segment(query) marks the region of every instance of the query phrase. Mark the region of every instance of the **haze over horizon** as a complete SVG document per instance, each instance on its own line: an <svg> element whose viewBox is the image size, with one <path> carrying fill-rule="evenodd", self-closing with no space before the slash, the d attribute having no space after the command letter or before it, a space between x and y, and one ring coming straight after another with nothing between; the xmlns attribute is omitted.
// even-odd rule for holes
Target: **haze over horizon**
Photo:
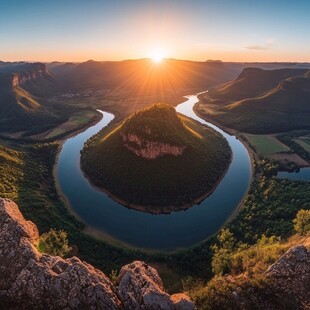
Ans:
<svg viewBox="0 0 310 310"><path fill-rule="evenodd" d="M127 1L110 1L94 0L88 1L74 0L48 2L12 0L0 3L0 36L2 44L0 55L2 61L85 61L89 59L102 60L114 60L135 59L151 57L155 53L160 53L163 57L204 61L208 59L219 59L223 61L310 62L310 43L307 37L310 30L310 22L309 18L310 2L301 0L296 2L286 1L258 1L202 1L198 0L144 1L139 0Z"/></svg>

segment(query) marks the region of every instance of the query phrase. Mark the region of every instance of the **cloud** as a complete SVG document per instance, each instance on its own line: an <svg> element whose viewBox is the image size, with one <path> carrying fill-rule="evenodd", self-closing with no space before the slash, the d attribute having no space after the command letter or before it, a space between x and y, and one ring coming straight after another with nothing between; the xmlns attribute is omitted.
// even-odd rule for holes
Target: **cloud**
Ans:
<svg viewBox="0 0 310 310"><path fill-rule="evenodd" d="M256 44L250 45L243 47L246 49L253 50L262 51L270 49L274 45L275 41L273 38L268 38L266 41L266 43L262 45L260 44Z"/></svg>
<svg viewBox="0 0 310 310"><path fill-rule="evenodd" d="M246 49L253 50L259 50L264 51L262 50L266 50L270 49L266 46L258 45L249 45L251 46L247 46L243 47Z"/></svg>

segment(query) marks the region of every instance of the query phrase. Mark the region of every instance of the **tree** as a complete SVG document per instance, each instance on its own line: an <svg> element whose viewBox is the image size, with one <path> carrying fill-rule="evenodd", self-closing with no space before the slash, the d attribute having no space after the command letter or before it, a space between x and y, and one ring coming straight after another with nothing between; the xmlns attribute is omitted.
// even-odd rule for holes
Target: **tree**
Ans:
<svg viewBox="0 0 310 310"><path fill-rule="evenodd" d="M64 257L65 256L71 251L71 247L69 246L67 236L67 232L60 230L58 231L54 229L50 229L49 232L42 234L40 238L39 239L37 249L42 253L50 254L51 255Z"/></svg>
<svg viewBox="0 0 310 310"><path fill-rule="evenodd" d="M305 235L309 233L310 233L310 210L306 210L302 209L298 211L298 212L295 219L293 220L294 226L295 231L299 234L301 235Z"/></svg>
<svg viewBox="0 0 310 310"><path fill-rule="evenodd" d="M211 264L213 273L216 274L221 275L228 272L230 270L231 264L231 259L232 253L236 244L236 241L233 235L229 230L230 229L222 229L219 233L218 238L217 236L218 244L213 245L212 244L211 249L214 253Z"/></svg>

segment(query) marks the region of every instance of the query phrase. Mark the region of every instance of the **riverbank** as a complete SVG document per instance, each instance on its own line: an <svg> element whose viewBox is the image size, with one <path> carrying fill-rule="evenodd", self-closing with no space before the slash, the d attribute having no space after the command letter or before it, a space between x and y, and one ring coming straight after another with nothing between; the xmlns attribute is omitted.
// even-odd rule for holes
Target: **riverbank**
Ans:
<svg viewBox="0 0 310 310"><path fill-rule="evenodd" d="M250 157L251 165L251 179L247 187L246 192L236 208L223 224L222 227L224 227L235 218L242 209L244 205L244 203L248 197L248 193L251 187L252 181L259 178L259 174L255 173L255 166L259 159L259 155L253 151L252 147L247 140L240 136L238 131L228 127L220 123L215 121L200 111L199 106L201 103L198 99L198 102L193 106L193 110L198 116L206 121L211 123L220 128L225 132L232 136L236 136L239 141L241 142L246 149Z"/></svg>

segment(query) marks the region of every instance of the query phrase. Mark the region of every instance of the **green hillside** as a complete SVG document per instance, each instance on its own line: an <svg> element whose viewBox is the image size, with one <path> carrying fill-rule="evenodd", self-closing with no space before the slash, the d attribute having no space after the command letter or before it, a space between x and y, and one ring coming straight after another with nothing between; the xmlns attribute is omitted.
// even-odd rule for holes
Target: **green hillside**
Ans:
<svg viewBox="0 0 310 310"><path fill-rule="evenodd" d="M231 155L230 149L225 139L210 128L203 126L192 120L176 114L175 109L163 104L155 104L149 108L136 113L130 117L122 124L109 133L105 130L89 140L86 144L82 152L81 164L83 169L92 182L111 193L115 199L120 200L126 205L148 212L155 212L159 213L189 207L194 200L211 192L228 167ZM163 150L161 154L156 154L157 150ZM134 137L129 142L128 137ZM159 156L152 158L154 154Z"/></svg>
<svg viewBox="0 0 310 310"><path fill-rule="evenodd" d="M199 106L199 112L206 115L227 126L242 131L252 133L267 133L282 132L297 129L306 129L310 128L310 80L309 71L305 70L295 70L291 69L267 71L256 69L251 69L251 75L243 72L237 79L223 86L214 89L205 95L200 97L201 103ZM253 83L256 73L258 77L257 84ZM291 74L291 77L282 78Z"/></svg>
<svg viewBox="0 0 310 310"><path fill-rule="evenodd" d="M72 104L64 103L56 96L65 93L65 86L51 73L47 69L44 63L3 63L0 67L0 131L6 136L17 138L21 138L46 131L68 121L73 114L84 109L82 106Z"/></svg>

